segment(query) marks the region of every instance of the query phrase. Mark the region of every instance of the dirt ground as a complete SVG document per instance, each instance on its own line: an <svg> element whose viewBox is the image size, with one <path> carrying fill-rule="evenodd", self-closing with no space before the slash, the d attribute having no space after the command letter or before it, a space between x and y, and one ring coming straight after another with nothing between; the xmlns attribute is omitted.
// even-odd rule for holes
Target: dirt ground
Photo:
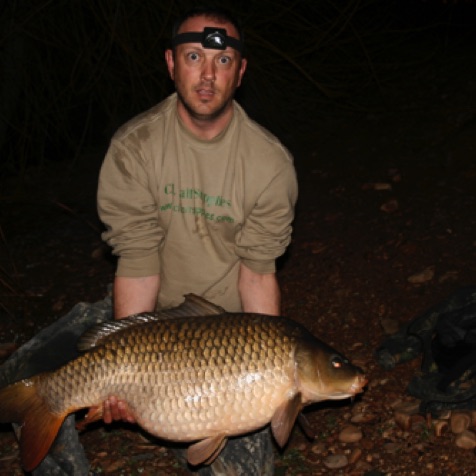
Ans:
<svg viewBox="0 0 476 476"><path fill-rule="evenodd" d="M386 372L375 361L375 352L389 332L404 324L464 285L476 284L476 199L476 82L467 62L455 67L427 69L425 76L415 75L398 84L386 84L382 94L400 107L367 112L336 112L326 120L317 120L312 131L291 131L282 138L294 152L300 183L300 197L292 246L280 265L279 275L283 296L283 314L303 323L314 333L364 368L370 380L365 392L353 402L317 405L306 412L319 437L311 442L296 428L287 447L277 454L276 475L350 474L355 475L475 475L476 461L475 451L458 448L450 430L437 437L431 425L418 423L405 431L394 420L395 405L413 400L406 391L407 384L419 370L419 358ZM3 182L0 194L0 280L0 343L22 343L80 301L93 302L102 299L113 276L114 260L100 240L101 225L95 213L95 189L101 154L93 154L71 168L65 163L30 171L23 181ZM126 425L98 426L82 433L81 438L96 474L114 475L183 475L168 448ZM2 426L0 433L0 475L21 474L17 445L9 426ZM363 432L357 442L341 442L338 434L351 423ZM348 461L339 469L331 469L334 455L345 455Z"/></svg>

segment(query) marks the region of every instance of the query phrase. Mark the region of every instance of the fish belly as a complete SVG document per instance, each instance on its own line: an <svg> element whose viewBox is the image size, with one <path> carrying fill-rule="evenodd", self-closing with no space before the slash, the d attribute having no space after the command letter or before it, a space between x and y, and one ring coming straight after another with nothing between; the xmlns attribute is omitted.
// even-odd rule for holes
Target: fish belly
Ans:
<svg viewBox="0 0 476 476"><path fill-rule="evenodd" d="M175 383L169 383L159 387L144 387L141 398L136 391L127 398L135 409L139 424L145 429L156 436L179 441L188 441L218 434L235 435L254 430L270 422L277 407L293 393L291 378L282 371L274 371L249 373L245 371L240 374L219 376L207 379L204 371L202 376L200 371L192 379L184 378Z"/></svg>

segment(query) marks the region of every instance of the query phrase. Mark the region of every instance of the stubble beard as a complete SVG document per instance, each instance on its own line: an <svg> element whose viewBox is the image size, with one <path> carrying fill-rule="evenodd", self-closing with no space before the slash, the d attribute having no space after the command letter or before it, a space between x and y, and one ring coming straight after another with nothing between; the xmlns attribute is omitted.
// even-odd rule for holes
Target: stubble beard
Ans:
<svg viewBox="0 0 476 476"><path fill-rule="evenodd" d="M212 122L222 116L232 100L232 98L226 99L216 110L211 112L212 113L204 114L198 112L189 104L181 93L177 90L178 99L192 119L202 122Z"/></svg>

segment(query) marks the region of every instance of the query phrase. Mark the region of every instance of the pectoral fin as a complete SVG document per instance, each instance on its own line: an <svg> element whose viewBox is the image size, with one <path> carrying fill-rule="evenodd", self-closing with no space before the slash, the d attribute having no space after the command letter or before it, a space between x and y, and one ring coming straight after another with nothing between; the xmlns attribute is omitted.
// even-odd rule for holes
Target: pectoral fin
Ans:
<svg viewBox="0 0 476 476"><path fill-rule="evenodd" d="M297 393L292 399L285 402L277 409L271 420L271 428L276 441L280 447L284 446L288 440L296 419L303 406L300 393Z"/></svg>
<svg viewBox="0 0 476 476"><path fill-rule="evenodd" d="M311 425L305 415L301 412L300 412L297 418L299 424L302 430L305 435L309 440L313 440L317 438L317 434L316 433L313 429Z"/></svg>
<svg viewBox="0 0 476 476"><path fill-rule="evenodd" d="M187 459L190 464L194 466L204 463L209 465L216 458L226 444L227 439L225 435L220 434L215 436L202 440L190 446L187 451Z"/></svg>

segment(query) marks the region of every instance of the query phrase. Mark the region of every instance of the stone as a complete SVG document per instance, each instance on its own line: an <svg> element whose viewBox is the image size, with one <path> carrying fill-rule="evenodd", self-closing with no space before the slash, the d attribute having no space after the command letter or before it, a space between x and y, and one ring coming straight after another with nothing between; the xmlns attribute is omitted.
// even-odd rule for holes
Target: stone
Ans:
<svg viewBox="0 0 476 476"><path fill-rule="evenodd" d="M325 458L323 462L325 466L329 469L338 469L346 467L349 463L349 461L346 455L342 454L334 454Z"/></svg>
<svg viewBox="0 0 476 476"><path fill-rule="evenodd" d="M338 440L344 443L355 443L361 440L363 436L361 429L354 425L348 425L342 429L338 436Z"/></svg>

